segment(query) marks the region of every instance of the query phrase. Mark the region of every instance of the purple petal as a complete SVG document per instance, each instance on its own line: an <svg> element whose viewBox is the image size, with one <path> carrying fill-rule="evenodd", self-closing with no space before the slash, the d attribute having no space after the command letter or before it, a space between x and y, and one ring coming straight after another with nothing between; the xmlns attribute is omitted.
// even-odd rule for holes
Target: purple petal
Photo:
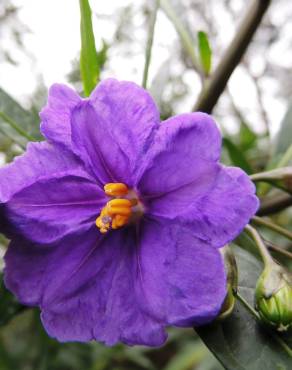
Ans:
<svg viewBox="0 0 292 370"><path fill-rule="evenodd" d="M1 182L0 187L0 215L2 220L1 231L9 237L20 234L31 240L47 243L61 237L72 230L76 230L85 222L93 222L106 202L106 198L102 190L88 174L83 169L82 162L76 157L60 147L45 143L35 143L29 144L26 153L16 158L14 162L0 169Z"/></svg>
<svg viewBox="0 0 292 370"><path fill-rule="evenodd" d="M194 237L190 231L179 224L174 222L156 219L147 219L142 226L140 239L139 262L144 295L149 303L145 308L151 309L150 313L168 324L182 326L202 325L214 319L218 314L226 294L226 278L223 261L218 250Z"/></svg>
<svg viewBox="0 0 292 370"><path fill-rule="evenodd" d="M67 234L77 231L86 224L90 225L94 225L96 219L107 200L104 192L83 173L75 170L76 171L67 172L53 176L45 177L39 180L15 194L6 204L2 212L5 216L9 225L8 232L14 236L18 234L36 242L45 243L51 243Z"/></svg>
<svg viewBox="0 0 292 370"><path fill-rule="evenodd" d="M74 110L72 117L72 143L74 152L82 158L92 169L96 176L103 181L117 181L124 182L131 186L137 170L143 158L151 143L159 122L159 114L153 101L149 94L144 90L133 83L127 82L119 82L109 78L97 86L89 100L85 101Z"/></svg>
<svg viewBox="0 0 292 370"><path fill-rule="evenodd" d="M0 176L1 180L0 185L0 203L5 203L16 193L25 188L31 185L39 179L44 178L68 171L74 170L78 171L83 169L82 163L72 154L57 146L54 146L45 142L40 143L32 143L28 144L26 152L22 155L15 158L14 162L0 169Z"/></svg>
<svg viewBox="0 0 292 370"><path fill-rule="evenodd" d="M130 344L162 345L166 338L163 326L160 322L146 313L137 301L136 292L138 269L136 264L132 234L123 230L113 232L98 241L96 234L92 233L84 237L83 248L86 243L88 251L87 257L82 260L74 273L68 276L66 283L61 288L54 292L49 288L45 294L42 305L42 321L49 334L61 341L75 340L84 341L95 339L112 345L120 341Z"/></svg>
<svg viewBox="0 0 292 370"><path fill-rule="evenodd" d="M156 197L176 190L189 185L187 189L192 191L188 194L190 202L195 197L208 189L208 184L212 184L218 170L216 163L220 155L221 137L216 124L211 117L203 113L191 113L177 116L162 123L156 137L153 145L147 155L147 167L137 186L142 195L149 197Z"/></svg>
<svg viewBox="0 0 292 370"><path fill-rule="evenodd" d="M54 292L63 287L69 277L78 269L80 265L87 257L91 248L98 239L101 236L96 227L91 227L92 231L88 231L86 226L77 232L68 235L60 241L48 245L35 243L21 238L15 238L10 244L5 256L5 284L17 297L20 302L27 305L40 305L47 291ZM93 245L91 235L95 238ZM89 232L89 239L87 236Z"/></svg>
<svg viewBox="0 0 292 370"><path fill-rule="evenodd" d="M48 246L16 241L11 244L5 258L6 265L5 280L7 285L23 303L40 305L42 310L42 319L45 327L49 334L61 341L86 341L95 339L112 345L119 341L129 344L161 345L166 339L165 326L171 324L182 326L200 325L211 320L218 314L225 295L225 275L222 260L218 251L192 237L189 232L178 225L167 226L159 221L146 221L141 230L138 245L135 237L135 231L131 228L114 231L104 237L94 228L78 234L69 235L59 242Z"/></svg>
<svg viewBox="0 0 292 370"><path fill-rule="evenodd" d="M71 130L70 123L72 110L81 100L74 90L65 85L57 84L53 84L49 91L48 102L40 113L41 123L41 132L49 141L62 144L70 148L71 144Z"/></svg>
<svg viewBox="0 0 292 370"><path fill-rule="evenodd" d="M220 247L226 244L238 236L241 231L258 209L259 201L255 194L255 187L246 174L240 168L221 166L215 181L206 194L189 203L185 208L181 207L175 208L168 202L169 198L166 195L165 202L163 197L152 203L152 208L147 211L151 214L180 222L189 227L193 234L199 238L216 247ZM178 192L176 193L177 199L175 204L179 204L181 198L182 203L186 194Z"/></svg>
<svg viewBox="0 0 292 370"><path fill-rule="evenodd" d="M42 310L42 319L45 327L49 334L61 341L88 341L94 339L105 342L108 346L120 341L131 345L136 344L143 344L155 346L160 345L166 340L166 335L163 325L144 311L145 302L140 306L135 293L138 273L134 250L133 235L125 230L112 232L103 238L96 228L92 229L82 233L69 235L61 241L52 245L36 245L22 241L15 241L11 243L5 257L6 266L5 275L5 282L7 286L18 298L21 302L30 305L40 305Z"/></svg>

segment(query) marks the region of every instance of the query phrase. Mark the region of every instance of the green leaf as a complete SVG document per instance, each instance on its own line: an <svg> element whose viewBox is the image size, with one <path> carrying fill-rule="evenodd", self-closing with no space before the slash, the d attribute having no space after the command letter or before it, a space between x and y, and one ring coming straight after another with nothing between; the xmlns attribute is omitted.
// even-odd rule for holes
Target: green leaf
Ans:
<svg viewBox="0 0 292 370"><path fill-rule="evenodd" d="M223 138L223 145L226 149L233 164L241 168L246 172L250 175L253 171L242 151L240 151L237 147L231 140L227 138Z"/></svg>
<svg viewBox="0 0 292 370"><path fill-rule="evenodd" d="M243 306L241 302L237 302L234 311L230 317L224 321L211 324L197 329L197 332L208 347L227 370L258 370L262 369L269 370L287 370L291 369L292 358L278 341L282 341L291 346L292 342L292 338L291 333L285 336L279 334L259 324L254 316ZM258 278L262 270L262 264L252 255L236 246L235 253L239 271L239 283L238 290L240 295L253 307L254 303L254 288Z"/></svg>
<svg viewBox="0 0 292 370"><path fill-rule="evenodd" d="M24 305L23 307L16 299L6 288L3 281L3 276L4 275L0 274L0 326L2 326L9 322L12 318L24 309Z"/></svg>
<svg viewBox="0 0 292 370"><path fill-rule="evenodd" d="M208 37L206 33L202 31L199 31L197 35L198 39L198 47L200 62L203 71L206 76L210 74L211 69L212 57L212 51L209 42Z"/></svg>
<svg viewBox="0 0 292 370"><path fill-rule="evenodd" d="M239 139L240 148L244 151L246 151L253 147L256 143L257 139L257 135L253 132L245 122L241 122L240 126Z"/></svg>
<svg viewBox="0 0 292 370"><path fill-rule="evenodd" d="M40 140L41 138L39 127L39 120L38 116L34 113L24 109L21 105L2 89L0 87L0 131L2 135L4 135L20 145L20 146L24 147L27 142L33 140Z"/></svg>
<svg viewBox="0 0 292 370"><path fill-rule="evenodd" d="M98 57L95 45L95 41L92 24L92 15L90 6L88 0L79 0L80 5L81 21L80 27L81 37L81 54L80 63L81 77L83 84L84 92L85 96L89 96L91 92L94 88L99 80L100 70L98 61Z"/></svg>

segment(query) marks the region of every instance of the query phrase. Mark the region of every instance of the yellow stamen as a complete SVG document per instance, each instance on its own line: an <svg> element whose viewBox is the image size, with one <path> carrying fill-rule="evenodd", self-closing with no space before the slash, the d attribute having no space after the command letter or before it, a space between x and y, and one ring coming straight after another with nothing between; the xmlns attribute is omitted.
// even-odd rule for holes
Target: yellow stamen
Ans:
<svg viewBox="0 0 292 370"><path fill-rule="evenodd" d="M121 207L131 207L131 205L132 205L130 200L128 199L113 199L107 203L110 208Z"/></svg>
<svg viewBox="0 0 292 370"><path fill-rule="evenodd" d="M112 222L112 229L117 229L123 226L128 222L129 218L130 217L120 215L116 215Z"/></svg>
<svg viewBox="0 0 292 370"><path fill-rule="evenodd" d="M112 229L117 229L127 224L132 214L132 208L138 204L138 199L127 199L122 197L129 196L128 189L126 185L122 183L107 183L104 187L105 194L115 198L108 201L101 211L100 215L96 218L96 225L99 229L101 233L105 233Z"/></svg>
<svg viewBox="0 0 292 370"><path fill-rule="evenodd" d="M125 184L121 183L109 183L104 186L104 190L107 196L118 197L124 196L128 194L128 188Z"/></svg>

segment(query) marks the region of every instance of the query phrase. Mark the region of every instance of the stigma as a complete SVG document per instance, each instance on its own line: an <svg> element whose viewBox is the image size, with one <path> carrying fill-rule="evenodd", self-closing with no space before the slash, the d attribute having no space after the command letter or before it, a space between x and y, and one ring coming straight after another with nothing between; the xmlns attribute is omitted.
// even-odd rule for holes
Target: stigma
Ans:
<svg viewBox="0 0 292 370"><path fill-rule="evenodd" d="M135 215L141 213L142 207L136 195L133 191L128 189L126 185L122 183L109 183L104 186L104 190L105 194L111 198L106 204L101 211L100 215L96 218L96 225L101 233L105 234L112 229L118 229L126 225L132 220L136 218Z"/></svg>

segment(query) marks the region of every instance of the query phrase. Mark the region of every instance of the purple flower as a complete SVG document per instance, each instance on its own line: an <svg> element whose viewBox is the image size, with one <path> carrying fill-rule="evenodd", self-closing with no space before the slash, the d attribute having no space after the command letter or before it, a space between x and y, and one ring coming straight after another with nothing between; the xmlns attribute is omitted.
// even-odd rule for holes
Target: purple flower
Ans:
<svg viewBox="0 0 292 370"><path fill-rule="evenodd" d="M165 328L170 325L185 327L204 324L214 319L219 312L226 293L226 277L222 260L218 249L236 237L247 223L258 207L254 186L244 172L237 168L219 165L221 138L217 126L210 116L200 113L179 115L160 123L159 112L148 93L133 83L108 79L98 85L89 99L82 99L67 86L55 85L50 89L48 104L41 112L41 131L48 141L29 144L26 153L0 171L0 215L4 220L1 230L12 240L5 258L5 280L7 286L23 304L41 307L42 321L48 333L61 341L75 340L80 341L99 340L111 345L119 341L129 344L161 345L166 339Z"/></svg>

